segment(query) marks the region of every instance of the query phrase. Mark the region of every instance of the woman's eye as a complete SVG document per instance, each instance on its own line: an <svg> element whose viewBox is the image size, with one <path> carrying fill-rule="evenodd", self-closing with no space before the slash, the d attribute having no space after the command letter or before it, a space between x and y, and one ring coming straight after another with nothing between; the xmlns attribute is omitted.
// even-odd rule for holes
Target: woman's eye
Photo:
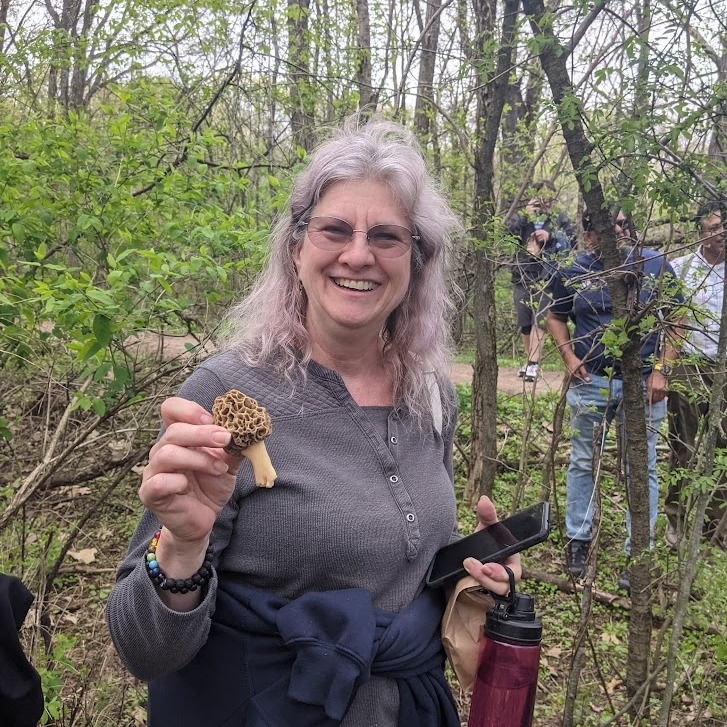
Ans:
<svg viewBox="0 0 727 727"><path fill-rule="evenodd" d="M341 226L333 225L328 225L323 228L323 232L327 235L331 237L350 237L351 231Z"/></svg>

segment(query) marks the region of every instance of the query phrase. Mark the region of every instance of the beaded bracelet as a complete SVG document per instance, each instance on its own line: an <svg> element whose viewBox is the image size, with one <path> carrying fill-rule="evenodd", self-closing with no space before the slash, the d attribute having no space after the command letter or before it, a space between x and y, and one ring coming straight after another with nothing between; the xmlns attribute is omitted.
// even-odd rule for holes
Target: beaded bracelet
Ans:
<svg viewBox="0 0 727 727"><path fill-rule="evenodd" d="M160 589L174 593L187 593L205 585L210 580L213 551L211 545L207 548L202 565L193 576L187 579L170 579L161 570L156 557L157 547L161 533L161 529L156 531L150 542L145 559L146 570L150 578Z"/></svg>

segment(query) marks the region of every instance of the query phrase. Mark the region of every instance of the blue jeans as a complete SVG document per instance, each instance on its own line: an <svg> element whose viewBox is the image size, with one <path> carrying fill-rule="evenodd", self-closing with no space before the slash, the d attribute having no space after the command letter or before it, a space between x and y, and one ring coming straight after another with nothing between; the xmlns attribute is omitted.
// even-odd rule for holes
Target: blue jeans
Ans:
<svg viewBox="0 0 727 727"><path fill-rule="evenodd" d="M573 379L566 395L571 412L571 456L566 482L566 531L569 539L590 540L593 510L592 505L594 485L592 468L593 456L593 429L596 424L604 423L603 437L614 418L623 422L623 387L621 379L611 379L591 374L589 383ZM658 510L659 492L656 468L657 459L656 448L659 430L666 414L666 399L654 404L645 403L645 413L647 430L650 530L652 547ZM628 536L625 543L625 553L630 554L631 517L627 509L626 525ZM626 471L626 481L628 487L628 465Z"/></svg>

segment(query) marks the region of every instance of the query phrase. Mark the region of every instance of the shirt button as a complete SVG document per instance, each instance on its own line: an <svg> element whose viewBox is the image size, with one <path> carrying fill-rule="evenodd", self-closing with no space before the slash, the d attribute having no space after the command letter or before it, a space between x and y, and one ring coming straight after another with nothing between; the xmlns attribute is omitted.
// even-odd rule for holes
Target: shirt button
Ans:
<svg viewBox="0 0 727 727"><path fill-rule="evenodd" d="M412 522L414 522L415 518L414 514L410 513L409 512L406 516L406 520L411 523Z"/></svg>
<svg viewBox="0 0 727 727"><path fill-rule="evenodd" d="M391 483L396 483L399 481L399 477L397 475L393 475L389 477Z"/></svg>
<svg viewBox="0 0 727 727"><path fill-rule="evenodd" d="M390 442L395 445L398 444L398 440L396 436L392 436L390 439Z"/></svg>

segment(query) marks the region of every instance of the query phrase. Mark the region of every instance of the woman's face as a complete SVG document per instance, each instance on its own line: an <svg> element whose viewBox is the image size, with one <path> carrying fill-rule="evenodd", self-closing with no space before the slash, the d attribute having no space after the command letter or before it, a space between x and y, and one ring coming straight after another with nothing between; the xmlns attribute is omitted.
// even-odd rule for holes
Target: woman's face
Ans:
<svg viewBox="0 0 727 727"><path fill-rule="evenodd" d="M314 208L311 217L333 217L348 223L355 231L350 242L342 248L332 251L321 249L312 244L308 230L304 239L295 249L293 255L299 278L307 295L306 327L314 341L319 334L331 337L355 331L363 335L378 336L390 314L401 304L408 290L411 274L411 248L398 257L385 257L375 254L368 242L365 232L376 225L396 225L411 229L410 221L385 184L377 181L342 181L334 184L326 190Z"/></svg>

